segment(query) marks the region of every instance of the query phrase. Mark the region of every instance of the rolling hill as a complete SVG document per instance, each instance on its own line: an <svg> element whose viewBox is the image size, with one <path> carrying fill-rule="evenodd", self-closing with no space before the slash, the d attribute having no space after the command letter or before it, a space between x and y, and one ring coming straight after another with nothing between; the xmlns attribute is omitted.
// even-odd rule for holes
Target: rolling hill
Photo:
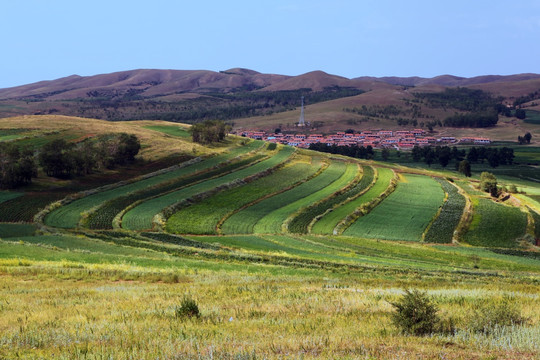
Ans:
<svg viewBox="0 0 540 360"><path fill-rule="evenodd" d="M193 143L187 125L153 121L108 122L103 120L49 115L0 119L0 146L8 143L20 148L31 147L38 154L44 145L61 138L73 144L95 141L97 136L124 132L138 136L142 149L135 162L112 169L102 169L87 175L60 179L48 177L41 169L32 184L17 189L0 191L0 329L0 358L207 358L240 359L297 357L306 358L441 358L485 359L486 352L494 358L536 359L540 350L536 335L540 330L539 296L540 256L534 242L540 235L540 207L537 183L512 177L512 166L501 168L501 185L517 184L526 194L506 194L496 199L478 189L477 175L486 166L475 162L473 178L467 178L450 169L426 168L414 163L408 154L392 154L391 162L359 159L272 144L230 135L223 142L206 145ZM394 306L408 288L424 288L441 317L432 333L424 337L401 333L392 320ZM477 320L489 316L485 328L478 329ZM502 316L493 315L493 308L504 312Z"/></svg>

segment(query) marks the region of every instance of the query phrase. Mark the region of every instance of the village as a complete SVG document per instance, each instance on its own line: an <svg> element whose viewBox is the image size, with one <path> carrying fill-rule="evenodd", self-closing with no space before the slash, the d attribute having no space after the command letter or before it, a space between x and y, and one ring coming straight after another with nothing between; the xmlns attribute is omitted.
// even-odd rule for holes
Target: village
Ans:
<svg viewBox="0 0 540 360"><path fill-rule="evenodd" d="M316 143L324 143L329 146L360 146L378 148L394 148L400 150L407 149L411 149L415 146L430 146L454 144L463 144L488 145L492 142L489 138L479 137L464 137L460 138L445 136L437 138L438 137L427 136L426 130L420 129L412 130L367 130L356 133L350 132L338 132L329 135L315 134L296 134L268 133L264 131L244 131L240 133L241 136L270 142L283 144L303 148L309 148L310 145Z"/></svg>

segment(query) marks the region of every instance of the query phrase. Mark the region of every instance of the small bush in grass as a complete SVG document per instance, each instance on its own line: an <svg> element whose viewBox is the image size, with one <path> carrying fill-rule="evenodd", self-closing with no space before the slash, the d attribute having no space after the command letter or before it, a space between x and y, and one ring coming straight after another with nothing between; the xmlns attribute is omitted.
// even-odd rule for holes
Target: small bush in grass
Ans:
<svg viewBox="0 0 540 360"><path fill-rule="evenodd" d="M416 335L424 335L432 333L437 330L440 320L437 314L438 309L426 293L416 290L410 290L406 289L402 298L391 304L396 310L392 315L392 321L396 327L398 327L402 333Z"/></svg>
<svg viewBox="0 0 540 360"><path fill-rule="evenodd" d="M495 328L505 326L521 325L527 320L522 315L516 304L512 302L508 295L499 300L493 301L484 304L475 311L469 323L470 329L476 332L482 332L489 335Z"/></svg>
<svg viewBox="0 0 540 360"><path fill-rule="evenodd" d="M275 150L277 146L277 144L275 143L269 143L267 147L267 150L272 151L270 150Z"/></svg>
<svg viewBox="0 0 540 360"><path fill-rule="evenodd" d="M200 317L200 311L197 304L195 300L189 296L185 296L182 301L180 306L175 307L175 317L180 318L186 318Z"/></svg>

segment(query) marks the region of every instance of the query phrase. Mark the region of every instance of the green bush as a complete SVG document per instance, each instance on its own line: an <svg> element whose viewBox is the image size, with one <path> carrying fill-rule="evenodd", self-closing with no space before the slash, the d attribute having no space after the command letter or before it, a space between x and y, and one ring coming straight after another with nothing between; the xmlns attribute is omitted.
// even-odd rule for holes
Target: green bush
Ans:
<svg viewBox="0 0 540 360"><path fill-rule="evenodd" d="M189 296L185 296L182 301L180 306L175 307L175 318L187 318L200 317L200 311L197 304L195 300Z"/></svg>
<svg viewBox="0 0 540 360"><path fill-rule="evenodd" d="M437 314L438 309L426 293L416 290L410 290L406 289L403 297L399 301L390 304L397 310L392 315L392 322L402 333L416 335L424 335L432 333L437 330L440 320Z"/></svg>
<svg viewBox="0 0 540 360"><path fill-rule="evenodd" d="M481 332L487 334L491 333L495 328L505 326L520 325L524 323L526 319L522 315L516 304L511 301L511 298L505 295L502 299L488 302L476 309L469 323L469 328L476 332Z"/></svg>

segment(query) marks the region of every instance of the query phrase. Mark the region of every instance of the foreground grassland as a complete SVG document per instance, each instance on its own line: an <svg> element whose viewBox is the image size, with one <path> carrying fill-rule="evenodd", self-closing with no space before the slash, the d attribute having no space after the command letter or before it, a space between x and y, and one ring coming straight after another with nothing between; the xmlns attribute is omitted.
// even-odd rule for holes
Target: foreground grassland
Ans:
<svg viewBox="0 0 540 360"><path fill-rule="evenodd" d="M20 141L35 147L62 136L74 142L108 131L125 131L140 135L143 147L141 160L131 166L78 179L50 179L41 174L29 188L0 192L0 359L342 359L538 359L540 355L540 254L533 241L540 236L540 194L534 182L523 183L527 193L506 196L496 201L478 189L478 183L450 171L443 172L374 162L360 161L231 137L221 144L210 146L193 145L184 126L147 122L113 123L51 116L15 119L20 123L0 121L0 141ZM426 291L436 305L445 329L420 336L402 334L392 322L393 304L401 298L406 288ZM509 303L519 321L480 328L476 325L486 317L486 309L499 309ZM186 297L194 300L200 311L200 317L183 317L180 306Z"/></svg>
<svg viewBox="0 0 540 360"><path fill-rule="evenodd" d="M320 248L306 242L305 251L310 247L314 253L332 244L334 253L354 248L361 250L360 255L349 255L351 266L358 256L367 259L361 267L347 266L332 267L332 260L310 265L278 265L204 259L197 255L173 255L172 250L182 246L162 245L168 252L148 250L77 236L41 236L0 241L0 310L0 357L75 359L113 358L162 359L189 358L247 359L280 358L359 358L536 359L540 350L537 339L540 334L539 261L489 252L457 251L450 247L435 248L423 245L327 238L320 238ZM419 337L400 334L390 321L391 303L399 298L406 287L426 289L440 307L440 315L455 322L456 332ZM508 296L527 319L526 325L500 328L494 333L478 333L469 329L470 319L481 304L497 304ZM185 295L195 299L201 312L200 318L181 318L175 313ZM299 249L303 240L270 238L265 241L287 243L293 249ZM245 249L243 255L263 253ZM241 249L233 244L235 239L230 237L229 247ZM424 265L416 270L415 262ZM515 270L498 270L508 266Z"/></svg>

